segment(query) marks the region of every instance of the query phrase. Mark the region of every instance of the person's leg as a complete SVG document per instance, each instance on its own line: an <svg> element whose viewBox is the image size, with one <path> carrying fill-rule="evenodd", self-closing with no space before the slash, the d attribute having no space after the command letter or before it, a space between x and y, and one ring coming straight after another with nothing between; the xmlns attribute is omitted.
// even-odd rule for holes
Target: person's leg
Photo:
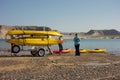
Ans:
<svg viewBox="0 0 120 80"><path fill-rule="evenodd" d="M80 55L80 48L79 50L80 45L78 43L78 55Z"/></svg>
<svg viewBox="0 0 120 80"><path fill-rule="evenodd" d="M48 49L50 54L52 54L53 53L50 47L51 46L47 46Z"/></svg>
<svg viewBox="0 0 120 80"><path fill-rule="evenodd" d="M80 56L80 43L79 45L79 49L78 47L79 53Z"/></svg>
<svg viewBox="0 0 120 80"><path fill-rule="evenodd" d="M11 42L11 56L13 56L13 48L12 50L13 44Z"/></svg>
<svg viewBox="0 0 120 80"><path fill-rule="evenodd" d="M59 54L62 54L63 47L62 44L59 44Z"/></svg>
<svg viewBox="0 0 120 80"><path fill-rule="evenodd" d="M75 55L77 55L77 45L75 45Z"/></svg>
<svg viewBox="0 0 120 80"><path fill-rule="evenodd" d="M79 49L79 45L80 44L76 45L76 55L80 55Z"/></svg>

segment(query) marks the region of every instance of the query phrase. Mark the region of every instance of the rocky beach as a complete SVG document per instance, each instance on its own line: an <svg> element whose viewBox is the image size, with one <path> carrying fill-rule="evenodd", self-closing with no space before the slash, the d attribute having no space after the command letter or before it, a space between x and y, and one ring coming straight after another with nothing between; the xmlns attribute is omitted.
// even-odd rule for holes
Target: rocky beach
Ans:
<svg viewBox="0 0 120 80"><path fill-rule="evenodd" d="M28 51L22 51L16 56L11 56L10 50L6 47L2 50L2 46L0 46L0 80L120 80L120 56L115 55L108 52L109 53L91 53L81 54L81 56L75 56L74 54L70 53L60 55L58 54L48 55L48 54L43 57L34 57L31 55L30 55ZM98 37L102 39L103 38L110 37L110 39L119 38L119 32L115 30L97 30L92 30L87 33L79 33L79 36L86 39L87 38L98 38ZM13 28L14 27L1 26L0 27L0 38L3 39L5 38L7 31ZM73 38L74 34L75 33L67 34L65 32L63 36L67 39L72 38ZM26 30L30 29L31 31L31 27L27 26L28 27L24 27ZM111 33L111 31L112 31L112 34L111 34L109 35L103 34L103 32L107 33ZM15 27L17 29L21 29L22 27ZM36 29L38 29L38 27L34 27ZM44 28L39 28L40 30ZM47 26L46 29L49 29ZM113 34L113 33L117 33L115 34ZM33 29L33 25L32 27ZM102 36L101 34L102 33ZM4 45L4 42L3 43Z"/></svg>
<svg viewBox="0 0 120 80"><path fill-rule="evenodd" d="M25 55L24 52L16 56L12 56L9 54L4 54L0 55L0 80L119 80L120 78L120 56L116 56L111 54L103 53L95 53L81 54L81 56L73 56L75 55L71 53L59 55L60 54L54 55L56 54L50 55L46 55L43 57L34 57L30 55Z"/></svg>
<svg viewBox="0 0 120 80"><path fill-rule="evenodd" d="M1 10L0 17L0 80L120 80L120 0L0 0L0 12ZM80 56L79 53L77 53L80 52Z"/></svg>

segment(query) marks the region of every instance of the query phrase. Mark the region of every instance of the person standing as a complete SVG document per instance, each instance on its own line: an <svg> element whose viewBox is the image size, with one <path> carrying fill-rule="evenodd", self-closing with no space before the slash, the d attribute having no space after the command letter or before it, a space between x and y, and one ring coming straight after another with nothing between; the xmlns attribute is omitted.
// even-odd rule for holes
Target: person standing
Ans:
<svg viewBox="0 0 120 80"><path fill-rule="evenodd" d="M50 55L54 54L53 53L52 48L51 50L51 46L47 45L48 50ZM47 39L52 37L48 35L47 34Z"/></svg>
<svg viewBox="0 0 120 80"><path fill-rule="evenodd" d="M62 43L60 43L58 44L59 48L59 54L61 54L63 49L63 47ZM58 36L60 37L57 39L62 41L63 40L62 36Z"/></svg>
<svg viewBox="0 0 120 80"><path fill-rule="evenodd" d="M75 52L76 57L77 56L80 56L80 52L79 50L80 44L80 38L79 38L77 33L76 32L74 39Z"/></svg>

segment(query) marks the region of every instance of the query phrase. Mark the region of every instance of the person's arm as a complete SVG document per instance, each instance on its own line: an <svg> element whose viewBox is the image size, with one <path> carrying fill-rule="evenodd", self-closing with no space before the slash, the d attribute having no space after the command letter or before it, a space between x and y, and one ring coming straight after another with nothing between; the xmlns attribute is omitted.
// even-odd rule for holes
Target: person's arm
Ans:
<svg viewBox="0 0 120 80"><path fill-rule="evenodd" d="M79 43L81 39L79 38L78 37L79 41Z"/></svg>

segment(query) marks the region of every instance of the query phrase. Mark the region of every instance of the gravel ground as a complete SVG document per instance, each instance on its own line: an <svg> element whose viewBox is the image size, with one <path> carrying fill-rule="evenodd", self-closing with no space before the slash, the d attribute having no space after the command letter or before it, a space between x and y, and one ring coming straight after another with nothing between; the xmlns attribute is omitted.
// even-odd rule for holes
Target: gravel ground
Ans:
<svg viewBox="0 0 120 80"><path fill-rule="evenodd" d="M81 54L81 56L75 56L72 54L53 55L47 55L44 57L33 57L29 55L24 55L12 56L12 57L9 55L0 55L0 80L120 80L120 56L118 56L107 54L97 54L93 53L95 54Z"/></svg>

